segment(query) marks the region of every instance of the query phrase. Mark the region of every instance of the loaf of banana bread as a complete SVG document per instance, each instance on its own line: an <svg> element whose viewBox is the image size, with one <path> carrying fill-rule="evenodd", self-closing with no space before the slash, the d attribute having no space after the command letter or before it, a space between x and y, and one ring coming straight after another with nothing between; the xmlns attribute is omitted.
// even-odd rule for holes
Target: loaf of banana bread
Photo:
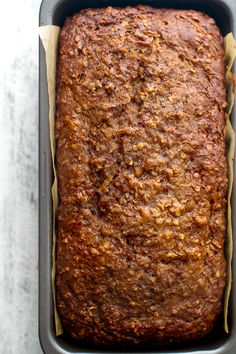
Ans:
<svg viewBox="0 0 236 354"><path fill-rule="evenodd" d="M86 9L66 20L60 34L57 75L56 162L59 184L59 203L57 219L56 294L58 309L65 332L75 339L98 344L164 343L202 338L211 330L222 308L222 297L225 285L226 269L224 250L226 223L226 205L227 175L225 137L225 111L226 103L223 41L214 20L203 13L191 10L157 9L146 6L121 8Z"/></svg>

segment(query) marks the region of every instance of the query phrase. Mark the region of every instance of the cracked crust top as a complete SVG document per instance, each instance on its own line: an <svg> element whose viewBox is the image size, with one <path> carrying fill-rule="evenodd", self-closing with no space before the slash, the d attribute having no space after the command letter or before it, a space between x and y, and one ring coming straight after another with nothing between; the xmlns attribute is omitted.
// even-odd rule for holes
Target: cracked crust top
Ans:
<svg viewBox="0 0 236 354"><path fill-rule="evenodd" d="M74 338L101 344L181 341L203 337L210 331L222 307L222 296L225 284L225 271L224 245L226 222L226 204L227 174L225 151L225 115L224 56L221 36L215 22L203 13L189 10L155 9L144 5L139 7L92 9L84 10L68 19L61 31L57 74L56 159L59 183L60 204L57 213L57 305L65 331Z"/></svg>

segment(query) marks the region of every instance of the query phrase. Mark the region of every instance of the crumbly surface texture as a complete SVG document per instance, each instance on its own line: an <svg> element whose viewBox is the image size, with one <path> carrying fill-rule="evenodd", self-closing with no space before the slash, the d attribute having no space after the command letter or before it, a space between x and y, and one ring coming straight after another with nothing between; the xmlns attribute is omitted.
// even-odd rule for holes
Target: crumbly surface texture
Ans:
<svg viewBox="0 0 236 354"><path fill-rule="evenodd" d="M225 108L224 55L221 36L214 21L203 13L189 10L156 9L144 6L122 8L87 9L66 20L60 35L57 78L56 157L59 185L59 206L57 212L57 267L56 271L57 305L65 332L76 339L98 344L133 343L181 341L203 337L211 330L222 307L222 297L225 284L226 263L224 256L224 245L226 225L226 205L227 173L225 151Z"/></svg>

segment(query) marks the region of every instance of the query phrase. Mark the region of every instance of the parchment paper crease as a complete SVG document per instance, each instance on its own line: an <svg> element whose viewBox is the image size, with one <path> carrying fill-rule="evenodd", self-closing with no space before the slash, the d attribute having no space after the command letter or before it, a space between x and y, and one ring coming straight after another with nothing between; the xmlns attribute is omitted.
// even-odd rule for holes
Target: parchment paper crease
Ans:
<svg viewBox="0 0 236 354"><path fill-rule="evenodd" d="M227 225L226 248L227 270L227 281L224 298L224 329L227 333L229 332L227 320L228 314L228 306L232 280L232 272L231 268L233 248L231 213L231 198L233 182L233 165L235 146L235 135L229 119L230 114L232 110L234 102L234 93L232 68L236 55L236 43L231 32L224 39L226 73L227 100L226 119L226 134L227 152L228 174L228 186L227 203L228 207L227 214ZM57 178L54 160L55 152L55 138L54 134L55 116L55 86L56 68L57 46L60 27L54 26L41 26L39 29L39 34L44 47L46 56L47 76L49 100L49 112L50 138L54 178L54 182L52 188L53 214L53 246L52 259L53 263L52 270L52 284L54 307L54 311L56 335L59 335L63 333L61 322L57 311L55 295L55 257L56 245L55 222L55 213L58 204L57 183Z"/></svg>

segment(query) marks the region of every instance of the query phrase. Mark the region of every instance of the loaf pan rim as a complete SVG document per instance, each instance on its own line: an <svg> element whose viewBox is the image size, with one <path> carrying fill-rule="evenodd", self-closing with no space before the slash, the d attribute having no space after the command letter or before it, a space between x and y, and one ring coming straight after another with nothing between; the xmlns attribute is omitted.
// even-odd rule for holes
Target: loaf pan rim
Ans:
<svg viewBox="0 0 236 354"><path fill-rule="evenodd" d="M45 353L55 354L80 353L94 353L95 351L91 349L85 350L79 347L68 349L61 344L59 338L54 335L52 327L45 311L46 308L51 310L49 316L51 316L52 307L45 298L46 291L50 297L51 287L50 264L51 250L50 241L51 215L50 184L52 181L52 171L50 150L49 145L48 132L45 126L45 115L47 115L48 102L45 103L45 91L47 87L45 80L45 68L44 51L40 42L39 47L39 65L40 69L39 74L40 89L39 108L39 286L39 337L41 345ZM159 350L143 351L138 353L180 353L211 354L233 354L236 350L236 335L232 333L223 344L215 349L193 350ZM41 4L39 18L39 25L53 24L53 17L57 8L67 1L65 0L43 0ZM225 8L232 18L231 21L232 32L236 32L235 24L236 4L233 0L209 0L205 3L216 3ZM236 118L234 110L231 116L234 126ZM133 353L136 351L122 351L123 354ZM107 6L105 2L101 0L101 7ZM149 1L149 5L155 6L155 1ZM42 209L47 208L46 219ZM236 314L233 314L233 322L236 323ZM100 350L96 350L97 354L105 352ZM140 5L148 1L139 1ZM236 298L232 295L235 300L234 309L236 306ZM235 196L235 185L232 192ZM108 351L105 353L111 353L118 351ZM191 1L196 4L196 0ZM233 230L234 228L234 219L233 221ZM236 262L234 258L234 267ZM236 277L233 273L233 279ZM90 7L88 2L87 8ZM234 165L234 173L236 169ZM234 202L236 197L233 197ZM47 269L47 274L44 273Z"/></svg>

